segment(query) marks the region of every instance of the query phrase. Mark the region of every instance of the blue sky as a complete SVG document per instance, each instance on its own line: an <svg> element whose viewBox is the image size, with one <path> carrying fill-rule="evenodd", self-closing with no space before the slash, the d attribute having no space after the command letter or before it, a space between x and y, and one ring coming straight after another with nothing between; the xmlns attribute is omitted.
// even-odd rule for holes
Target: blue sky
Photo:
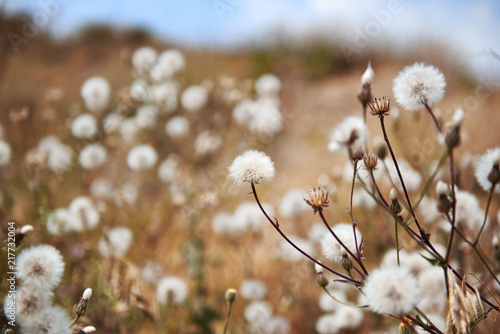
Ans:
<svg viewBox="0 0 500 334"><path fill-rule="evenodd" d="M500 53L500 38L496 37L500 29L500 2L493 0L465 1L443 0L439 1L429 0L358 0L354 1L342 0L7 0L7 13L28 12L32 17L43 12L44 4L53 4L50 21L46 28L57 38L67 37L85 25L93 23L106 23L123 27L133 26L146 28L160 38L178 43L229 48L246 45L250 42L266 42L275 30L284 33L292 40L300 41L315 32L341 36L341 40L350 48L362 49L388 40L402 47L423 40L434 40L457 50L457 58L465 59L471 67L483 72L488 72L491 66L498 65L491 60L470 56L476 52L493 49Z"/></svg>

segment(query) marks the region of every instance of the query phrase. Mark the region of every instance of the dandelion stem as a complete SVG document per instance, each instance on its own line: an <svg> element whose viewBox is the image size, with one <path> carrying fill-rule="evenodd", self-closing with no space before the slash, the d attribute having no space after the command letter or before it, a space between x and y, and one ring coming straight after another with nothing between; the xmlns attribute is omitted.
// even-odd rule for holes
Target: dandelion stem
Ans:
<svg viewBox="0 0 500 334"><path fill-rule="evenodd" d="M348 304L339 300L334 296L331 293L326 287L323 287L324 290L326 294L332 298L334 300L340 304L350 307L357 308L367 308L370 306L368 305L356 305Z"/></svg>
<svg viewBox="0 0 500 334"><path fill-rule="evenodd" d="M280 235L292 246L302 254L309 259L322 267L332 273L356 285L361 285L359 286L365 285L363 281L356 280L340 273L335 271L327 266L318 261L308 254L301 249L290 240L279 227L278 221L274 222L269 216L261 204L259 199L255 188L255 184L252 182L251 184L252 192L257 203L262 212L266 218Z"/></svg>
<svg viewBox="0 0 500 334"><path fill-rule="evenodd" d="M395 221L395 234L396 246L397 256L397 260L398 268L400 265L399 246L398 235L398 222L396 218Z"/></svg>
<svg viewBox="0 0 500 334"><path fill-rule="evenodd" d="M430 107L427 103L424 103L424 105L431 116L436 125L437 128L440 133L443 133L442 129L435 115Z"/></svg>
<svg viewBox="0 0 500 334"><path fill-rule="evenodd" d="M232 304L234 303L227 301L228 307L225 319L223 331L223 334L226 334L228 329L229 321L232 309Z"/></svg>
<svg viewBox="0 0 500 334"><path fill-rule="evenodd" d="M486 208L485 211L483 222L476 238L473 244L471 245L474 247L478 244L480 237L485 226L488 215L489 210L491 202L494 192L496 184L493 184L491 188L490 187L489 195Z"/></svg>

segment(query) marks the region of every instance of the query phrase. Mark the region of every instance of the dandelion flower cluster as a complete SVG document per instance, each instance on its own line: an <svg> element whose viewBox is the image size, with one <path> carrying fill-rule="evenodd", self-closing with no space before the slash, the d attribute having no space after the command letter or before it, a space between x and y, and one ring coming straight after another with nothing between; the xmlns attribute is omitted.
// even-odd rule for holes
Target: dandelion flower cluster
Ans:
<svg viewBox="0 0 500 334"><path fill-rule="evenodd" d="M409 110L419 110L426 104L430 106L442 99L445 91L446 82L444 76L436 67L422 63L415 63L414 65L405 67L394 80L393 87L394 96L400 105Z"/></svg>

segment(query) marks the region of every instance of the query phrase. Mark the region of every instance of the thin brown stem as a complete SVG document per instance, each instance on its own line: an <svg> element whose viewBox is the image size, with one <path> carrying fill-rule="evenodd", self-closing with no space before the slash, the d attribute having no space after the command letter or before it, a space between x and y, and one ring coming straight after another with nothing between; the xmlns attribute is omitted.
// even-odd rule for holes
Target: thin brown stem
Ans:
<svg viewBox="0 0 500 334"><path fill-rule="evenodd" d="M280 235L293 247L302 254L310 260L332 273L356 285L364 285L363 281L356 280L340 273L335 271L327 266L318 261L311 256L305 252L289 239L279 227L278 219L275 223L272 219L271 219L261 204L256 191L254 183L251 183L252 192L257 203L262 212L266 218Z"/></svg>
<svg viewBox="0 0 500 334"><path fill-rule="evenodd" d="M435 115L430 107L427 103L424 103L424 105L427 110L431 116L437 128L440 133L443 133L442 129Z"/></svg>
<svg viewBox="0 0 500 334"><path fill-rule="evenodd" d="M491 202L495 189L496 184L493 184L491 188L490 187L489 195L486 208L485 211L483 222L476 238L473 244L474 247L478 244L479 240L486 223L490 206Z"/></svg>

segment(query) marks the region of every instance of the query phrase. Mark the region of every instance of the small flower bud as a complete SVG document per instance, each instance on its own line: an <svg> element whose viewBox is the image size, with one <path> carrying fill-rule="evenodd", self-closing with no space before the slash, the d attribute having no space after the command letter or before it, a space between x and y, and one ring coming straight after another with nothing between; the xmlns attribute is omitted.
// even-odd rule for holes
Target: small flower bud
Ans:
<svg viewBox="0 0 500 334"><path fill-rule="evenodd" d="M352 268L353 267L352 262L346 254L345 253L342 257L342 266L345 271L350 272Z"/></svg>
<svg viewBox="0 0 500 334"><path fill-rule="evenodd" d="M372 99L371 88L370 84L366 83L363 83L360 91L357 96L358 99L365 108L371 100Z"/></svg>
<svg viewBox="0 0 500 334"><path fill-rule="evenodd" d="M93 326L87 326L77 325L73 327L72 333L75 334L81 334L92 333L96 331L96 328Z"/></svg>
<svg viewBox="0 0 500 334"><path fill-rule="evenodd" d="M387 154L387 149L385 144L383 143L377 143L374 149L376 155L379 159L384 160Z"/></svg>
<svg viewBox="0 0 500 334"><path fill-rule="evenodd" d="M237 291L235 289L231 288L230 288L226 291L225 296L225 298L228 304L232 304L236 299L237 295Z"/></svg>
<svg viewBox="0 0 500 334"><path fill-rule="evenodd" d="M366 169L370 171L370 170L374 170L377 168L378 160L376 156L372 153L364 154L363 161Z"/></svg>
<svg viewBox="0 0 500 334"><path fill-rule="evenodd" d="M439 180L436 186L436 193L439 195L448 195L449 193L449 188L447 184Z"/></svg>
<svg viewBox="0 0 500 334"><path fill-rule="evenodd" d="M320 265L316 263L315 264L315 270L317 274L323 273L323 267Z"/></svg>
<svg viewBox="0 0 500 334"><path fill-rule="evenodd" d="M362 85L363 84L371 84L373 80L375 75L373 70L371 66L371 62L368 62L368 64L367 68L363 74L361 78Z"/></svg>
<svg viewBox="0 0 500 334"><path fill-rule="evenodd" d="M83 299L88 300L89 300L92 295L92 290L91 288L87 288L84 292L82 296Z"/></svg>
<svg viewBox="0 0 500 334"><path fill-rule="evenodd" d="M500 162L496 161L493 166L492 169L488 175L488 181L493 185L495 185L499 183L500 181L500 176L499 163Z"/></svg>
<svg viewBox="0 0 500 334"><path fill-rule="evenodd" d="M447 214L451 209L452 207L452 203L449 197L449 189L448 185L441 181L438 181L437 185L436 186L436 191L438 195L438 204L437 208L439 212Z"/></svg>
<svg viewBox="0 0 500 334"><path fill-rule="evenodd" d="M96 331L96 328L93 326L87 326L83 328L82 331L84 333L91 333Z"/></svg>
<svg viewBox="0 0 500 334"><path fill-rule="evenodd" d="M29 233L33 231L33 226L31 225L26 225L22 227L21 226L20 232L21 234L25 234Z"/></svg>
<svg viewBox="0 0 500 334"><path fill-rule="evenodd" d="M355 151L353 152L350 148L349 150L349 156L351 160L356 161L362 160L364 156L364 151L362 149L358 149Z"/></svg>
<svg viewBox="0 0 500 334"><path fill-rule="evenodd" d="M450 150L460 145L460 125L450 125L452 126L447 126L445 129L444 137L446 145L448 148Z"/></svg>
<svg viewBox="0 0 500 334"><path fill-rule="evenodd" d="M412 334L413 332L412 327L406 317L403 317L399 327L399 334Z"/></svg>
<svg viewBox="0 0 500 334"><path fill-rule="evenodd" d="M86 289L83 295L80 299L78 303L74 305L73 309L74 313L78 316L76 317L79 318L85 315L87 309L88 299L91 295L92 294L91 289ZM84 297L89 297L87 298Z"/></svg>
<svg viewBox="0 0 500 334"><path fill-rule="evenodd" d="M390 210L396 214L397 215L401 213L402 209L402 207L397 198L397 192L395 188L392 188L390 194L391 202L390 206Z"/></svg>
<svg viewBox="0 0 500 334"><path fill-rule="evenodd" d="M323 287L323 288L327 286L328 286L329 283L328 280L322 272L320 273L318 273L316 282L318 286Z"/></svg>

